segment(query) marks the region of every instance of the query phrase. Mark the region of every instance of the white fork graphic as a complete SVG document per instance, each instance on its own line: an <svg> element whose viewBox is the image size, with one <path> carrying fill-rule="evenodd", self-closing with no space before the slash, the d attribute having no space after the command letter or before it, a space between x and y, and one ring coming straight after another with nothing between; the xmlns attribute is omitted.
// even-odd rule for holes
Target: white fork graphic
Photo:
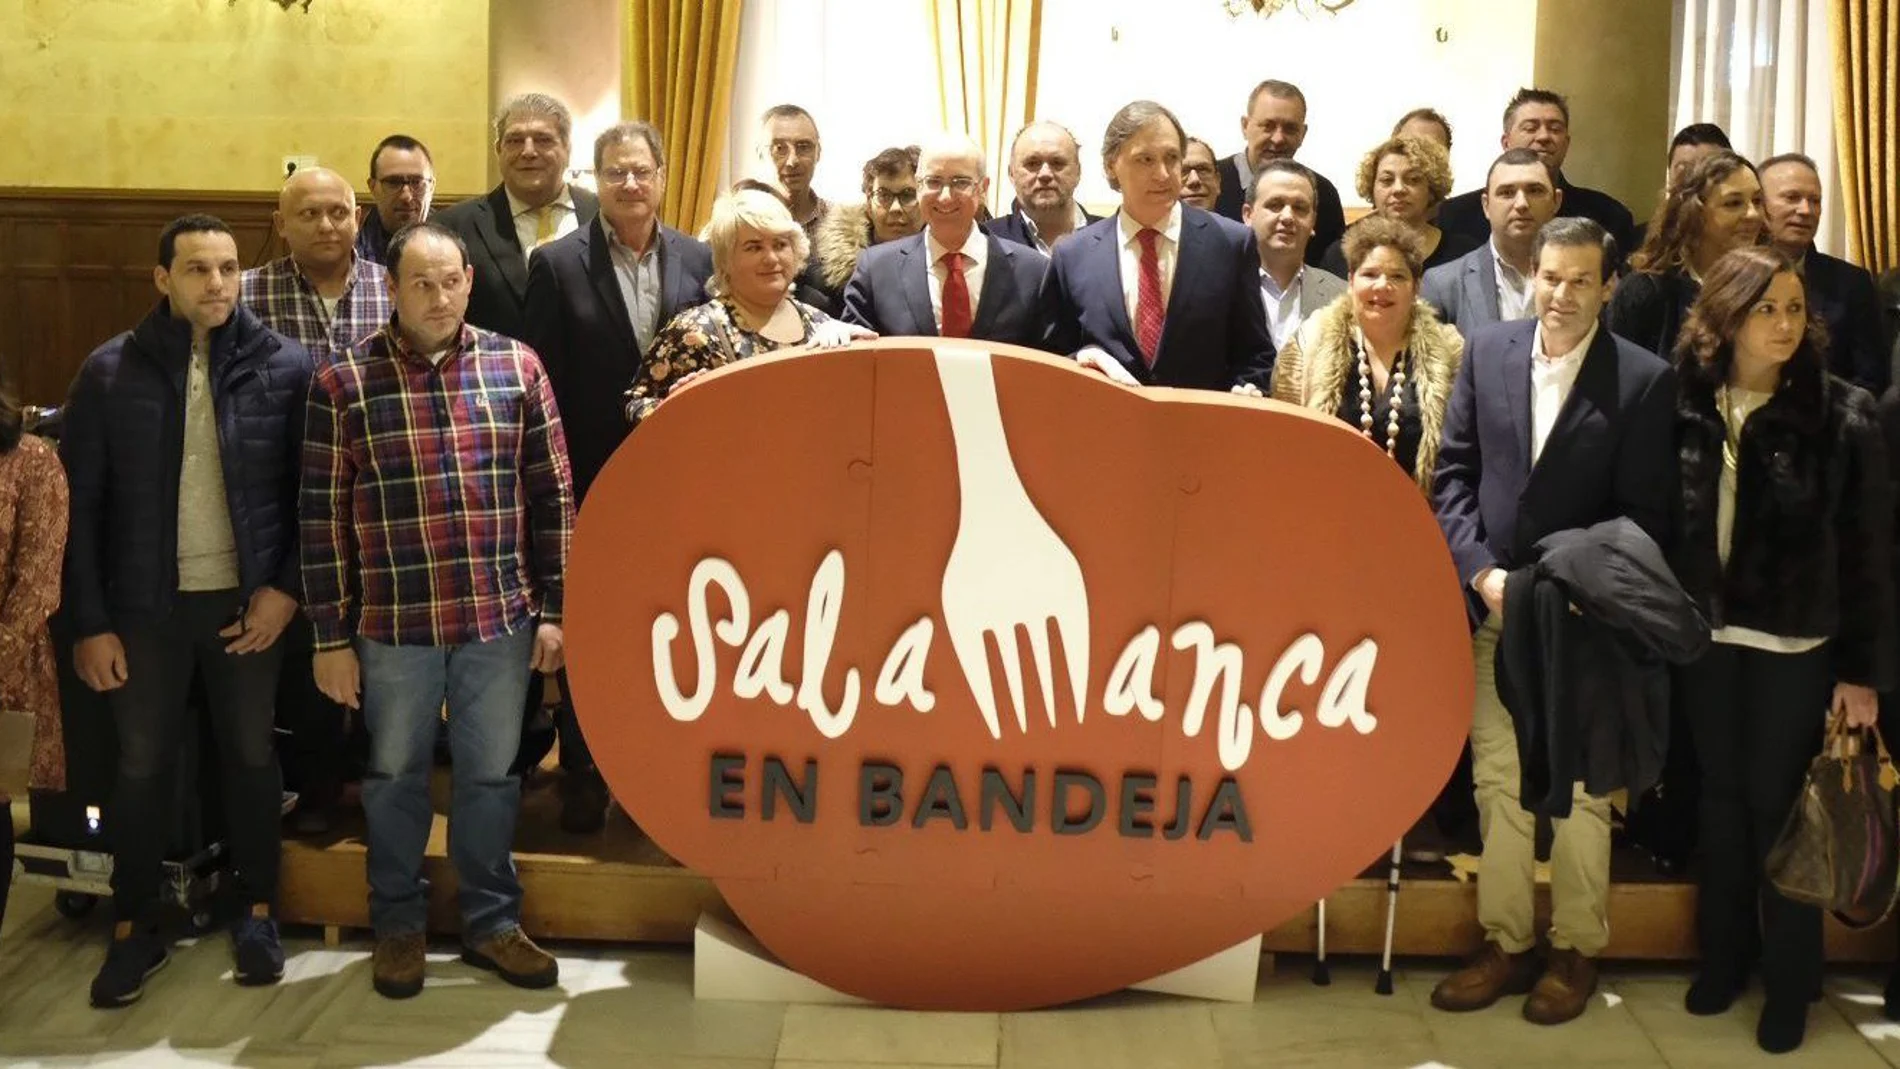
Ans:
<svg viewBox="0 0 1900 1069"><path fill-rule="evenodd" d="M1019 729L1027 732L1027 716L1016 628L1026 627L1049 725L1058 724L1047 622L1054 619L1067 664L1077 723L1083 721L1090 649L1088 595L1078 560L1033 504L1011 459L988 353L981 350L944 347L933 352L949 415L957 461L960 491L959 526L945 571L942 596L943 618L957 658L993 738L1001 738L995 691L985 649L986 636L996 641Z"/></svg>

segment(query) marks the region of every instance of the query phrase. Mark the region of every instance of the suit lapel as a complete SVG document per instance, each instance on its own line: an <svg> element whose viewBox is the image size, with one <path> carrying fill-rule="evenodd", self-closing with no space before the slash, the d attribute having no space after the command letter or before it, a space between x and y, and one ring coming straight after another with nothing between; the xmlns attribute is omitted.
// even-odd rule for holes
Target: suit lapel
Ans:
<svg viewBox="0 0 1900 1069"><path fill-rule="evenodd" d="M512 210L504 186L497 186L485 199L489 210L485 218L478 217L477 233L483 242L490 260L513 292L517 303L525 298L526 282L526 266L522 248L515 230Z"/></svg>
<svg viewBox="0 0 1900 1069"><path fill-rule="evenodd" d="M899 250L902 259L898 265L902 298L913 319L915 329L909 333L921 336L937 336L939 332L935 314L930 300L928 275L930 267L926 234L921 232L903 240Z"/></svg>
<svg viewBox="0 0 1900 1069"><path fill-rule="evenodd" d="M1207 257L1201 255L1207 236L1205 230L1211 224L1208 216L1190 212L1183 208L1179 244L1176 250L1172 286L1165 308L1162 333L1156 356L1156 366L1160 363L1161 354L1168 351L1168 337L1178 320L1185 318L1185 309L1200 293L1200 270Z"/></svg>
<svg viewBox="0 0 1900 1069"><path fill-rule="evenodd" d="M1504 392L1514 432L1514 439L1523 468L1528 473L1531 469L1531 442L1532 420L1530 381L1533 347L1535 343L1535 321L1531 321L1524 329L1513 332L1502 363L1504 378Z"/></svg>
<svg viewBox="0 0 1900 1069"><path fill-rule="evenodd" d="M620 287L611 250L611 243L602 226L590 224L586 231L584 254L586 272L606 312L622 342L625 351L634 352L637 344L632 328L630 314Z"/></svg>
<svg viewBox="0 0 1900 1069"><path fill-rule="evenodd" d="M1119 241L1120 229L1118 223L1091 234L1095 245L1088 253L1095 261L1095 269L1087 274L1097 280L1096 285L1102 291L1096 294L1094 300L1108 309L1111 327L1122 340L1127 352L1139 359L1139 348L1128 313L1122 277Z"/></svg>
<svg viewBox="0 0 1900 1069"><path fill-rule="evenodd" d="M1020 297L1015 291L1014 254L1004 243L993 237L989 237L985 276L973 316L972 335L981 338L988 337L993 333L999 311L1017 301Z"/></svg>
<svg viewBox="0 0 1900 1069"><path fill-rule="evenodd" d="M1581 427L1601 409L1600 398L1614 396L1617 362L1614 339L1606 327L1599 326L1570 392L1558 413L1537 466L1531 470L1533 479L1539 469L1547 467L1562 471L1562 456L1576 445Z"/></svg>
<svg viewBox="0 0 1900 1069"><path fill-rule="evenodd" d="M684 270L684 253L679 250L685 236L661 224L658 234L661 242L662 295L661 326L681 309L696 302Z"/></svg>
<svg viewBox="0 0 1900 1069"><path fill-rule="evenodd" d="M1482 308L1489 317L1479 321L1486 324L1500 322L1502 317L1498 294L1495 268L1487 244L1475 257L1476 261L1465 274L1467 289L1465 297L1467 307Z"/></svg>

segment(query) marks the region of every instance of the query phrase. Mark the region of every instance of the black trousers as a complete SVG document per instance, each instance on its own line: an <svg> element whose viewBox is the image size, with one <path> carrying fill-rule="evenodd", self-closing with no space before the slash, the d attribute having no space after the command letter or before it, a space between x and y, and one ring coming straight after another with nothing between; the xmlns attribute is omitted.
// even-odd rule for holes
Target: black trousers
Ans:
<svg viewBox="0 0 1900 1069"><path fill-rule="evenodd" d="M1698 934L1705 971L1738 979L1746 975L1755 946L1759 946L1764 989L1771 998L1807 999L1820 986L1823 961L1823 917L1818 907L1797 903L1779 894L1763 875L1764 862L1801 792L1807 767L1820 748L1834 681L1830 653L1826 647L1800 654L1781 654L1718 643L1701 659L1677 673L1685 712L1691 722L1701 769L1700 845L1702 858L1697 911Z"/></svg>
<svg viewBox="0 0 1900 1069"><path fill-rule="evenodd" d="M565 773L592 770L595 764L575 714L565 668L555 676L560 700L552 712L552 738L548 731L548 720L543 712L545 673L532 672L525 703L521 741L510 774L521 775L541 762L554 742L558 740L559 765Z"/></svg>
<svg viewBox="0 0 1900 1069"><path fill-rule="evenodd" d="M118 772L108 819L114 847L113 893L116 914L121 920L148 921L159 898L163 861L179 821L179 758L186 740L195 733L188 697L194 673L202 675L219 769L235 895L243 904L275 902L280 859L281 779L273 740L274 710L283 641L262 652L239 655L224 652L229 639L217 635L242 607L236 590L176 594L170 618L159 624L128 627L118 632L126 654L127 682L107 694L119 742Z"/></svg>
<svg viewBox="0 0 1900 1069"><path fill-rule="evenodd" d="M324 695L316 685L313 671L314 627L300 611L277 642L283 651L276 696L277 722L285 731L282 759L285 780L300 796L300 805L321 808L336 803L344 783L361 775L356 771L367 754L367 734L360 717L351 718L345 708Z"/></svg>

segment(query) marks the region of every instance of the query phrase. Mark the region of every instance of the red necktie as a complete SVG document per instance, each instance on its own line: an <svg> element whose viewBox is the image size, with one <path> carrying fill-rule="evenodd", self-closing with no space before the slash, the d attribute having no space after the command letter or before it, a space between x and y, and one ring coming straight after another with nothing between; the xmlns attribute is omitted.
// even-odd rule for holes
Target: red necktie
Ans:
<svg viewBox="0 0 1900 1069"><path fill-rule="evenodd" d="M947 271L941 294L941 337L968 338L972 323L971 301L963 266L963 254L953 251L944 254L941 260Z"/></svg>
<svg viewBox="0 0 1900 1069"><path fill-rule="evenodd" d="M1142 228L1137 235L1141 248L1139 283L1135 326L1138 344L1147 368L1152 369L1156 359L1163 328L1164 314L1157 249L1158 231L1151 228Z"/></svg>

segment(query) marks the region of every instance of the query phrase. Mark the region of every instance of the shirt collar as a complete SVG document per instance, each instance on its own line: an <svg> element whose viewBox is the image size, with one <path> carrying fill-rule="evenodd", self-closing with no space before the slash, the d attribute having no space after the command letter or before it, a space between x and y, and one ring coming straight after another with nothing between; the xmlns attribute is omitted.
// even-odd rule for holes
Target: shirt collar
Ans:
<svg viewBox="0 0 1900 1069"><path fill-rule="evenodd" d="M510 207L512 217L518 219L525 214L532 213L535 209L519 199L504 186L505 191ZM570 212L575 212L576 208L572 195L570 187L564 185L559 195L551 202L551 206L561 207Z"/></svg>
<svg viewBox="0 0 1900 1069"><path fill-rule="evenodd" d="M1270 273L1264 267L1259 269L1263 291L1270 297L1276 300L1283 299L1286 295L1299 291L1302 285L1305 266L1303 262L1288 285L1283 290L1278 284Z"/></svg>
<svg viewBox="0 0 1900 1069"><path fill-rule="evenodd" d="M288 255L283 258L283 270L295 278L299 286L320 297L314 284L310 281L294 258ZM350 253L350 265L346 278L343 295L352 293L357 280L359 259L353 246Z"/></svg>
<svg viewBox="0 0 1900 1069"><path fill-rule="evenodd" d="M1520 288L1529 280L1529 276L1516 268L1503 258L1496 244L1495 234L1487 243L1494 262L1494 267L1500 279L1510 282Z"/></svg>
<svg viewBox="0 0 1900 1069"><path fill-rule="evenodd" d="M602 219L601 226L607 236L610 248L613 253L630 257L635 256L634 250L620 239L615 228ZM657 254L662 241L658 220L654 219L654 232L645 252L637 255L642 261Z"/></svg>
<svg viewBox="0 0 1900 1069"><path fill-rule="evenodd" d="M407 343L398 326L398 315L392 312L390 320L383 330L389 341L389 347L398 360L411 363L419 367L433 369L446 366L461 354L474 347L475 337L473 328L464 321L455 338L451 341L446 354L440 364L433 363Z"/></svg>
<svg viewBox="0 0 1900 1069"><path fill-rule="evenodd" d="M1160 226L1156 228L1167 241L1178 246L1180 238L1183 214L1179 202L1171 206L1168 214ZM1124 211L1118 210L1117 214L1122 246L1138 245L1137 234L1143 228Z"/></svg>
<svg viewBox="0 0 1900 1069"><path fill-rule="evenodd" d="M1594 341L1600 326L1600 321L1594 321L1586 334L1572 350L1553 358L1544 355L1545 344L1541 320L1534 330L1533 349L1533 358L1535 363L1548 367L1566 368L1579 363Z"/></svg>
<svg viewBox="0 0 1900 1069"><path fill-rule="evenodd" d="M974 223L966 240L958 251L976 266L981 267L986 263L988 248L987 236ZM933 232L926 226L924 233L930 264L936 265L947 252L951 251L937 240Z"/></svg>

